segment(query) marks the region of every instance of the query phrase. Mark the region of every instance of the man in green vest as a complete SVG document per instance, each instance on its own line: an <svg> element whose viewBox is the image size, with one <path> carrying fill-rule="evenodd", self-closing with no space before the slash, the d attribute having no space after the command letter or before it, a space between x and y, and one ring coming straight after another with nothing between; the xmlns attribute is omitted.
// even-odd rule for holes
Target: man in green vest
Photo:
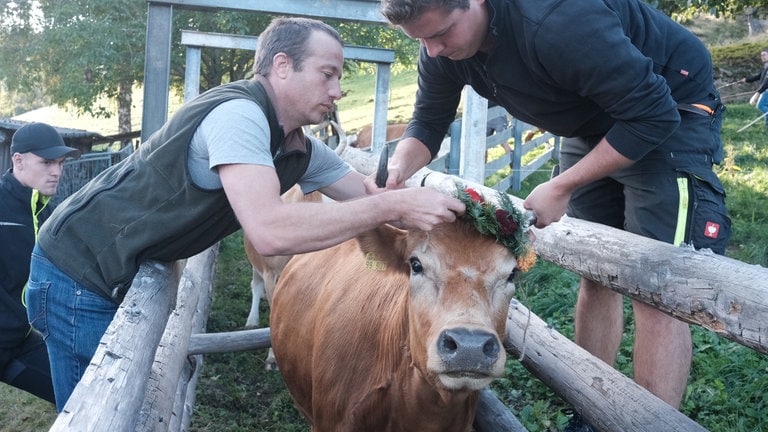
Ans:
<svg viewBox="0 0 768 432"><path fill-rule="evenodd" d="M33 254L27 293L28 313L31 324L46 335L58 410L62 410L85 370L143 260L170 262L197 254L241 227L257 251L264 256L302 253L328 247L386 222L427 230L439 223L453 221L465 206L456 199L429 188L411 188L367 196L362 175L354 171L320 141L302 135L302 125L319 123L342 95L340 85L343 63L342 41L335 30L321 22L302 18L276 18L260 36L254 64L254 78L216 87L187 103L130 157L97 177L59 206L41 231ZM329 203L283 203L279 195L298 183L306 194L317 189L336 201Z"/></svg>

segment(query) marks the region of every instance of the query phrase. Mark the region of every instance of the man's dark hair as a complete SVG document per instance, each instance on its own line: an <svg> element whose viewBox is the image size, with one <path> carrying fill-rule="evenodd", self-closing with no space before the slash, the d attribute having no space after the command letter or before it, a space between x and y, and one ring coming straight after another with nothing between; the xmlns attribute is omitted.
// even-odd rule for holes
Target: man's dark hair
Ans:
<svg viewBox="0 0 768 432"><path fill-rule="evenodd" d="M321 31L329 35L343 45L343 42L338 32L330 26L320 21L306 18L290 18L280 17L273 20L259 36L254 63L254 74L266 75L271 71L273 59L275 55L282 52L293 61L294 70L301 71L305 59L309 56L307 42L313 31Z"/></svg>
<svg viewBox="0 0 768 432"><path fill-rule="evenodd" d="M390 23L397 25L407 24L420 17L426 11L437 8L441 8L450 11L457 9L463 9L465 10L469 8L469 0L382 0L380 10Z"/></svg>

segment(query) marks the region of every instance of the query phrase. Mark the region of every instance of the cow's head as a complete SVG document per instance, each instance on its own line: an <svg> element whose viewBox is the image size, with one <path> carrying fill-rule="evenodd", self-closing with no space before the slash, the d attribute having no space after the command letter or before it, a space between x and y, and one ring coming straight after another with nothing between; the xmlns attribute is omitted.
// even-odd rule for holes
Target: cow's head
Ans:
<svg viewBox="0 0 768 432"><path fill-rule="evenodd" d="M493 237L480 234L472 224L459 219L456 223L443 224L428 232L418 231L403 231L386 225L357 237L360 247L370 260L378 261L381 265L402 273L409 278L410 296L408 321L411 353L414 364L426 378L450 390L479 390L504 373L506 355L501 342L504 336L508 305L515 291L514 278L517 272L517 260L509 249L497 243Z"/></svg>

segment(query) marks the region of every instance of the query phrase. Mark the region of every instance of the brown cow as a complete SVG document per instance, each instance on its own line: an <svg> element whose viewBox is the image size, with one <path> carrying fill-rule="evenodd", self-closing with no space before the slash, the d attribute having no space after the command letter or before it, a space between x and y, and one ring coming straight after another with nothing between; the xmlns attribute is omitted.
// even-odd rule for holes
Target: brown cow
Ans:
<svg viewBox="0 0 768 432"><path fill-rule="evenodd" d="M361 128L357 135L356 139L350 143L350 146L361 149L367 148L371 146L372 138L372 125L366 125ZM402 137L407 127L408 123L395 123L391 124L387 124L385 141L388 142Z"/></svg>
<svg viewBox="0 0 768 432"><path fill-rule="evenodd" d="M278 278L286 265L293 255L264 257L258 253L244 235L244 247L246 255L252 267L252 279L251 283L252 297L251 308L246 323L246 328L255 328L259 326L259 305L262 298L266 299L270 305ZM299 186L295 185L281 196L284 202L294 202L301 201L318 202L322 200L323 195L317 191L304 195ZM266 361L266 368L274 371L277 367L272 349L270 349Z"/></svg>
<svg viewBox="0 0 768 432"><path fill-rule="evenodd" d="M282 273L273 300L271 314L272 345L285 382L299 409L312 425L313 432L366 431L470 431L480 390L505 372L505 353L502 345L508 306L514 292L513 278L517 271L517 261L510 251L462 220L453 223L440 225L430 232L404 231L385 225L335 247L294 257Z"/></svg>

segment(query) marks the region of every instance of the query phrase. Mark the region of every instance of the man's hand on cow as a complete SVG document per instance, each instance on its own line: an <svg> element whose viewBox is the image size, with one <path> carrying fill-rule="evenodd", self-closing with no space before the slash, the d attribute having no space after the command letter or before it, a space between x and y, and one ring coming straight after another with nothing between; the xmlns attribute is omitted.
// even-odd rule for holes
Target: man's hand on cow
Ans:
<svg viewBox="0 0 768 432"><path fill-rule="evenodd" d="M425 231L429 231L439 224L444 223L454 222L457 216L463 214L466 209L462 202L433 188L427 187L414 187L394 190L389 193L398 194L398 202L401 207L400 218L393 224L404 229L419 229Z"/></svg>
<svg viewBox="0 0 768 432"><path fill-rule="evenodd" d="M533 212L535 216L535 227L542 228L560 220L565 213L570 197L570 193L564 192L551 180L536 186L523 203L524 208Z"/></svg>

